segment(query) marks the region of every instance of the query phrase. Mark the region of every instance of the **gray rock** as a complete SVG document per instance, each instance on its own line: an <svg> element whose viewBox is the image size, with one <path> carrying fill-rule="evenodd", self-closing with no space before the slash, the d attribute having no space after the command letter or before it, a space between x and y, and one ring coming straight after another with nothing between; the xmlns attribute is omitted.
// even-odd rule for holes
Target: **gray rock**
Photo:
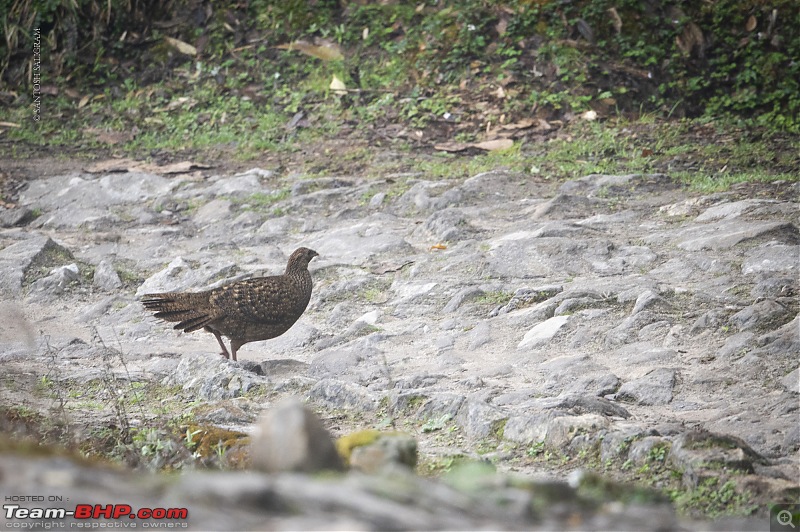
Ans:
<svg viewBox="0 0 800 532"><path fill-rule="evenodd" d="M181 386L183 390L201 399L212 400L231 398L241 396L256 386L265 386L269 383L264 377L260 377L219 355L201 355L197 356L184 356L175 370L162 380L162 384L169 386Z"/></svg>
<svg viewBox="0 0 800 532"><path fill-rule="evenodd" d="M326 177L322 178L297 180L291 187L291 196L298 196L306 195L320 190L349 188L354 186L354 182L351 180L339 178Z"/></svg>
<svg viewBox="0 0 800 532"><path fill-rule="evenodd" d="M796 245L788 245L773 243L769 243L748 252L742 266L742 273L746 275L765 273L775 273L796 271L800 267L798 259L800 256L800 246Z"/></svg>
<svg viewBox="0 0 800 532"><path fill-rule="evenodd" d="M796 368L791 372L781 379L781 384L786 390L796 394L800 394L800 368Z"/></svg>
<svg viewBox="0 0 800 532"><path fill-rule="evenodd" d="M452 297L444 307L443 312L450 313L455 311L466 301L479 297L485 293L481 288L474 286L470 286L461 289Z"/></svg>
<svg viewBox="0 0 800 532"><path fill-rule="evenodd" d="M468 347L469 350L474 350L491 342L491 333L490 335L491 327L489 321L485 320L477 323L474 328L470 331Z"/></svg>
<svg viewBox="0 0 800 532"><path fill-rule="evenodd" d="M552 418L548 423L547 432L544 439L544 443L549 447L555 449L561 449L569 445L574 438L583 434L593 434L608 428L610 421L604 416L590 413L576 416L562 416Z"/></svg>
<svg viewBox="0 0 800 532"><path fill-rule="evenodd" d="M290 377L305 374L308 370L309 364L293 359L276 359L274 360L267 360L260 363L260 373L256 371L257 374L261 374L271 379L277 379L283 377Z"/></svg>
<svg viewBox="0 0 800 532"><path fill-rule="evenodd" d="M703 430L695 430L680 434L673 441L673 445L668 457L670 463L683 473L683 481L685 485L695 487L702 480L704 472L710 469L727 469L743 474L754 473L756 464L764 464L768 462L742 440L734 436L718 434Z"/></svg>
<svg viewBox="0 0 800 532"><path fill-rule="evenodd" d="M9 209L0 206L0 228L5 228L25 225L36 217L31 209L25 207L21 207Z"/></svg>
<svg viewBox="0 0 800 532"><path fill-rule="evenodd" d="M671 446L671 440L660 436L646 436L631 443L627 455L628 459L635 465L641 465L646 463L662 461L660 449L664 449L663 456L666 459L667 453Z"/></svg>
<svg viewBox="0 0 800 532"><path fill-rule="evenodd" d="M324 254L324 259L331 264L341 264L349 267L364 265L376 255L383 254L409 252L411 248L404 238L404 231L395 217L380 213L376 213L368 218L346 226L330 229L308 242L307 246Z"/></svg>
<svg viewBox="0 0 800 532"><path fill-rule="evenodd" d="M768 332L758 337L756 341L757 345L762 346L757 352L773 357L777 357L777 360L790 360L797 361L792 356L800 352L800 318L800 313L793 320L783 325L774 331Z"/></svg>
<svg viewBox="0 0 800 532"><path fill-rule="evenodd" d="M721 349L717 352L717 356L726 359L735 359L743 356L752 349L754 342L755 335L751 332L742 332L733 335L727 338L725 343Z"/></svg>
<svg viewBox="0 0 800 532"><path fill-rule="evenodd" d="M461 191L457 188L451 188L453 184L446 182L440 182L420 181L415 184L397 200L396 206L400 212L409 213L442 210L450 206L456 205L462 199L463 195Z"/></svg>
<svg viewBox="0 0 800 532"><path fill-rule="evenodd" d="M377 406L378 400L364 387L360 385L328 378L324 378L317 382L309 391L308 398L324 406L340 409L341 408L354 409L364 411L371 411Z"/></svg>
<svg viewBox="0 0 800 532"><path fill-rule="evenodd" d="M395 294L395 299L390 304L395 305L412 302L419 299L428 294L439 284L435 282L415 281L406 282L404 281L394 281L390 288Z"/></svg>
<svg viewBox="0 0 800 532"><path fill-rule="evenodd" d="M657 321L658 317L655 313L648 310L643 310L635 314L626 318L616 327L607 332L605 338L605 342L606 346L611 347L622 345L638 339L640 330L644 328L645 326Z"/></svg>
<svg viewBox="0 0 800 532"><path fill-rule="evenodd" d="M646 290L640 294L637 298L633 309L631 313L633 315L638 313L664 300L659 295L650 290Z"/></svg>
<svg viewBox="0 0 800 532"><path fill-rule="evenodd" d="M136 291L136 296L139 297L145 294L172 291L190 291L205 288L214 278L229 277L236 273L238 269L235 263L230 262L195 264L179 256L169 263L164 269L145 280Z"/></svg>
<svg viewBox="0 0 800 532"><path fill-rule="evenodd" d="M68 265L58 267L51 270L49 275L33 282L29 290L29 295L35 295L39 297L49 298L63 294L73 283L78 283L80 279L78 264L73 263Z"/></svg>
<svg viewBox="0 0 800 532"><path fill-rule="evenodd" d="M612 396L614 400L626 402L630 402L641 405L662 405L667 404L672 401L676 375L676 371L671 368L659 368L650 371L643 377L624 383L619 389L617 393Z"/></svg>
<svg viewBox="0 0 800 532"><path fill-rule="evenodd" d="M43 215L35 220L34 225L56 229L83 227L88 228L100 228L106 225L128 224L134 221L140 223L153 223L153 216L143 207L149 200L172 193L184 182L178 178L167 179L156 175L138 172L108 174L99 177L87 175L69 175L31 181L27 189L20 194L20 201L26 205L33 205L43 210Z"/></svg>
<svg viewBox="0 0 800 532"><path fill-rule="evenodd" d="M350 373L354 367L358 365L363 358L362 354L356 350L338 350L332 349L321 352L313 359L309 368L309 375L322 378L335 377Z"/></svg>
<svg viewBox="0 0 800 532"><path fill-rule="evenodd" d="M518 349L526 349L539 347L549 342L558 332L561 328L569 322L571 316L555 316L535 326L527 332L517 346Z"/></svg>
<svg viewBox="0 0 800 532"><path fill-rule="evenodd" d="M314 472L322 470L343 470L343 465L331 438L318 417L297 399L286 399L265 412L257 424L257 430L251 441L251 462L254 469L270 473L285 471L306 472Z"/></svg>
<svg viewBox="0 0 800 532"><path fill-rule="evenodd" d="M548 425L551 419L565 414L555 411L547 411L540 413L510 416L504 426L503 437L510 441L527 445L544 441L548 430Z"/></svg>
<svg viewBox="0 0 800 532"><path fill-rule="evenodd" d="M287 235L291 231L293 218L289 216L281 216L283 217L272 218L267 220L256 230L255 234L266 239Z"/></svg>
<svg viewBox="0 0 800 532"><path fill-rule="evenodd" d="M351 467L360 471L371 474L393 469L397 466L403 466L413 470L417 464L417 441L412 437L406 434L396 433L382 434L374 441L366 445L358 446L351 451L350 462Z"/></svg>
<svg viewBox="0 0 800 532"><path fill-rule="evenodd" d="M370 209L380 209L386 197L386 193L382 192L377 192L379 193L374 194L370 200L368 204Z"/></svg>
<svg viewBox="0 0 800 532"><path fill-rule="evenodd" d="M790 312L785 306L773 300L765 300L749 306L736 313L729 318L729 323L741 331L752 329L773 321Z"/></svg>
<svg viewBox="0 0 800 532"><path fill-rule="evenodd" d="M0 250L0 295L12 297L17 297L21 296L23 278L32 265L42 261L48 256L58 256L66 260L74 260L71 253L65 248L48 237L37 235L9 245Z"/></svg>
<svg viewBox="0 0 800 532"><path fill-rule="evenodd" d="M231 213L233 204L230 200L217 198L199 207L194 213L192 217L194 222L201 226L220 224L224 222L230 222Z"/></svg>
<svg viewBox="0 0 800 532"><path fill-rule="evenodd" d="M694 219L699 222L703 222L714 221L722 219L730 219L737 218L750 211L767 203L767 201L754 199L749 199L740 201L716 205L707 209Z"/></svg>
<svg viewBox="0 0 800 532"><path fill-rule="evenodd" d="M599 305L604 305L604 302L602 298L594 297L577 297L573 298L566 298L554 309L554 316L560 316L574 313L578 310L595 307Z"/></svg>
<svg viewBox="0 0 800 532"><path fill-rule="evenodd" d="M612 373L600 373L592 375L579 375L569 384L564 388L563 393L575 394L583 396L589 394L601 397L611 394L617 391L621 383L620 379Z"/></svg>
<svg viewBox="0 0 800 532"><path fill-rule="evenodd" d="M749 223L736 222L717 224L713 229L695 230L694 233L699 235L680 240L677 244L679 248L687 251L720 250L731 248L745 241L757 238L777 237L783 235L790 240L796 240L797 229L792 223L779 221L771 222Z"/></svg>
<svg viewBox="0 0 800 532"><path fill-rule="evenodd" d="M490 315L492 317L508 313L535 302L545 302L549 300L559 293L563 291L563 286L559 285L546 285L533 288L523 288L517 289L507 304L493 311ZM558 303L552 302L546 306L556 307ZM551 311L549 318L553 315Z"/></svg>
<svg viewBox="0 0 800 532"><path fill-rule="evenodd" d="M468 398L460 408L456 417L456 421L463 429L468 438L475 439L484 438L495 432L499 429L501 421L505 420L508 416L499 409L488 404L480 399Z"/></svg>
<svg viewBox="0 0 800 532"><path fill-rule="evenodd" d="M783 297L791 296L799 292L796 278L781 276L772 276L770 275L758 281L751 291L751 296L755 299L759 299L766 298L775 299Z"/></svg>
<svg viewBox="0 0 800 532"><path fill-rule="evenodd" d="M531 402L536 408L549 409L554 409L566 412L572 415L581 415L589 413L593 413L626 419L631 416L628 411L623 407L610 401L607 399L590 395L582 395L567 392L557 397L540 399Z"/></svg>
<svg viewBox="0 0 800 532"><path fill-rule="evenodd" d="M551 277L564 274L576 275L594 271L592 265L610 258L613 245L609 241L602 239L582 239L562 237L537 238L533 232L523 231L506 235L489 241L491 247L487 264L492 273L500 277L519 278Z"/></svg>
<svg viewBox="0 0 800 532"><path fill-rule="evenodd" d="M207 193L214 196L225 196L241 198L258 193L273 193L278 191L265 191L261 181L263 174L259 171L251 171L245 173L232 176L217 176L212 179L212 185L208 188Z"/></svg>
<svg viewBox="0 0 800 532"><path fill-rule="evenodd" d="M195 408L193 412L198 423L204 423L216 426L225 426L250 424L255 420L255 415L242 407L241 401L235 403L230 400L224 400L217 403L213 403L204 408Z"/></svg>
<svg viewBox="0 0 800 532"><path fill-rule="evenodd" d="M122 281L110 262L103 260L96 266L93 278L93 285L101 289L101 290L110 291L120 288L122 285Z"/></svg>
<svg viewBox="0 0 800 532"><path fill-rule="evenodd" d="M456 242L470 237L475 231L473 227L468 223L467 219L462 211L458 209L449 208L442 210L438 210L431 214L415 233L425 232L434 237L441 242Z"/></svg>

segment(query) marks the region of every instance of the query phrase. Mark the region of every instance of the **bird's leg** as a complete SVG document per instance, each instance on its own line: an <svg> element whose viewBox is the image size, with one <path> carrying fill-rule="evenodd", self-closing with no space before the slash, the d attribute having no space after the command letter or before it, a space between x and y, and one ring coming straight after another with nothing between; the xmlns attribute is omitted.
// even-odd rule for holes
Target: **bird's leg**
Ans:
<svg viewBox="0 0 800 532"><path fill-rule="evenodd" d="M218 342L222 349L222 353L219 353L227 359L231 359L228 351L222 339L220 334L216 331L212 330L210 330L215 336ZM233 360L236 360L235 355L235 350L234 352L234 356Z"/></svg>
<svg viewBox="0 0 800 532"><path fill-rule="evenodd" d="M236 355L238 350L243 344L232 339L231 343L232 359L233 361L237 361Z"/></svg>

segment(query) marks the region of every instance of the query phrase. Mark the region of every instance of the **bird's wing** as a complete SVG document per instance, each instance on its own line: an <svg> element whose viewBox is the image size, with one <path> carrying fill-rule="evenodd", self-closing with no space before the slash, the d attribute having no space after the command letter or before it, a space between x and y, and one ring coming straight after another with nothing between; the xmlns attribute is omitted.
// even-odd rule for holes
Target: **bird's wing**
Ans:
<svg viewBox="0 0 800 532"><path fill-rule="evenodd" d="M294 286L283 276L275 276L246 280L215 290L211 297L211 304L215 307L220 308L227 317L252 323L277 324L285 321L296 314L295 308L297 300L301 297Z"/></svg>

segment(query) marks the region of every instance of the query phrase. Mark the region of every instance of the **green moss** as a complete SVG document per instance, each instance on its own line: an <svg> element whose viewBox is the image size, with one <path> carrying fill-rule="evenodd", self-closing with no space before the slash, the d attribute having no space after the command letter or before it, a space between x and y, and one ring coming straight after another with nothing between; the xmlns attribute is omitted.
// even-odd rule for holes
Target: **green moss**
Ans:
<svg viewBox="0 0 800 532"><path fill-rule="evenodd" d="M751 493L737 491L735 482L729 480L721 484L720 478L712 477L702 481L696 488L689 490L673 490L670 495L678 511L683 514L697 517L701 516L714 519L724 516L747 516L752 514L758 509L758 505L752 503L753 497Z"/></svg>

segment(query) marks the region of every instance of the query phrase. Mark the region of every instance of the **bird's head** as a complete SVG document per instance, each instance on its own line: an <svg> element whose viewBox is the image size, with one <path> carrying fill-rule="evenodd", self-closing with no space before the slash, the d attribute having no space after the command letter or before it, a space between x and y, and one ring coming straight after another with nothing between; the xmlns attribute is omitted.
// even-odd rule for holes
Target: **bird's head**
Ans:
<svg viewBox="0 0 800 532"><path fill-rule="evenodd" d="M320 255L315 251L305 247L300 247L293 252L290 256L287 264L286 273L292 271L303 270L307 269L310 261L315 257Z"/></svg>

